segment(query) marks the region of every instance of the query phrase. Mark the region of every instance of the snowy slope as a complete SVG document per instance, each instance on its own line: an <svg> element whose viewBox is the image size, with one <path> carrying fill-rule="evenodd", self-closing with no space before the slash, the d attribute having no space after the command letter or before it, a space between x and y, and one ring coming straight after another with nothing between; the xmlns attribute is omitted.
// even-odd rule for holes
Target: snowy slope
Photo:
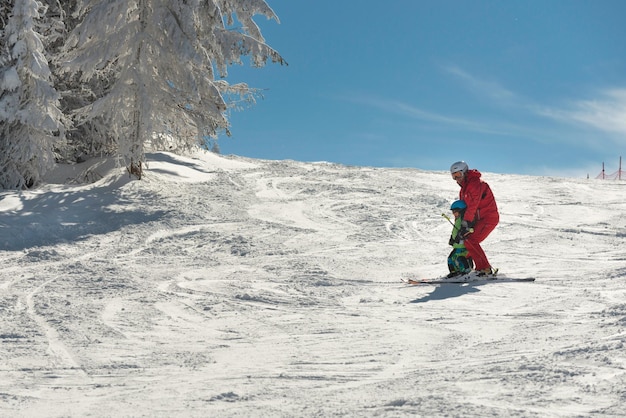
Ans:
<svg viewBox="0 0 626 418"><path fill-rule="evenodd" d="M190 159L159 152L150 155L144 181L134 181L106 161L90 168L75 166L51 174L48 185L29 192L0 191L0 359L0 416L278 416L620 417L626 415L626 254L625 182L483 174L494 190L501 210L501 224L484 245L492 263L509 277L537 277L534 283L403 286L399 279L445 274L450 226L442 216L459 190L447 172L338 166L333 164L254 160L205 154ZM69 181L86 177L97 182L88 184Z"/></svg>

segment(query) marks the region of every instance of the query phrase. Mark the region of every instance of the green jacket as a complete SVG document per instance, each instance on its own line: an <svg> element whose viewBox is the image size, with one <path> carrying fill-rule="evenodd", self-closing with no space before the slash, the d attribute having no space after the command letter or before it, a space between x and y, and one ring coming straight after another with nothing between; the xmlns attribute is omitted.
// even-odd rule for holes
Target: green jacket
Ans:
<svg viewBox="0 0 626 418"><path fill-rule="evenodd" d="M462 220L464 219L460 215L455 221L451 236L449 241L449 245L453 246L453 248L464 249L466 248L464 242L463 237L460 236L459 232L462 227Z"/></svg>

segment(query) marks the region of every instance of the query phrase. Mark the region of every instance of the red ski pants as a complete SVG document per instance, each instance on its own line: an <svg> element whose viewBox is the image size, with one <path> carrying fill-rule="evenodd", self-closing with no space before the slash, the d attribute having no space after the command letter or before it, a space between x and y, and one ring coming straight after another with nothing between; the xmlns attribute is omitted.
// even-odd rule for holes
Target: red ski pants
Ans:
<svg viewBox="0 0 626 418"><path fill-rule="evenodd" d="M468 235L465 239L465 245L468 251L469 255L473 260L475 265L475 270L483 270L491 267L486 255L480 244L494 230L498 223L498 220L481 219L475 224L473 233Z"/></svg>

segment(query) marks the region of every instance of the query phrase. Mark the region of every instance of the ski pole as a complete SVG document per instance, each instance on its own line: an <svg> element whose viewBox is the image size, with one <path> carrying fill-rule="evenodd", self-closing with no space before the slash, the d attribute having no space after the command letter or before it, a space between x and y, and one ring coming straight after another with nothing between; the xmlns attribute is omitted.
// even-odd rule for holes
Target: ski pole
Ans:
<svg viewBox="0 0 626 418"><path fill-rule="evenodd" d="M440 214L450 223L457 232L461 232L460 231L456 226L454 222L452 222L451 218L447 215L444 213Z"/></svg>
<svg viewBox="0 0 626 418"><path fill-rule="evenodd" d="M448 222L454 226L455 226L450 217L444 213L440 214L446 219L448 220Z"/></svg>

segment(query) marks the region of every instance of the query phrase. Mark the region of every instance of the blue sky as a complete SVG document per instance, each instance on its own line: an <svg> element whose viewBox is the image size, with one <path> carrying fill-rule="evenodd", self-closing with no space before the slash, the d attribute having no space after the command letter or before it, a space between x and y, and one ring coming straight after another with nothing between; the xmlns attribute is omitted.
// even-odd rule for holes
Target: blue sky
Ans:
<svg viewBox="0 0 626 418"><path fill-rule="evenodd" d="M263 97L253 106L230 114L232 136L220 138L220 152L256 158L335 162L350 165L382 167L410 167L428 170L447 170L451 163L460 159L484 172L540 175L597 176L604 161L608 173L618 170L619 156L626 155L626 0L521 0L517 1L457 0L389 0L385 2L370 0L266 0L280 18L280 24L261 16L255 17L268 44L280 52L289 65L270 64L259 69L244 65L229 68L228 82L244 82L263 91Z"/></svg>

